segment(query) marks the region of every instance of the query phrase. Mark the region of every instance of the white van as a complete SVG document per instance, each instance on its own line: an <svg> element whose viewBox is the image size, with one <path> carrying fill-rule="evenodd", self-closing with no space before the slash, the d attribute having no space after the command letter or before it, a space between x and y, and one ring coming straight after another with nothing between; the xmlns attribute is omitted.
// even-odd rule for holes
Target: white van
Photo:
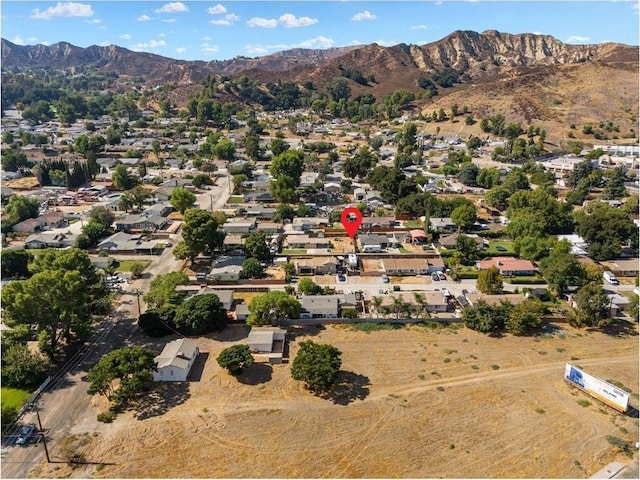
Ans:
<svg viewBox="0 0 640 480"><path fill-rule="evenodd" d="M619 285L619 281L611 271L606 271L603 273L603 277L605 281L612 285Z"/></svg>

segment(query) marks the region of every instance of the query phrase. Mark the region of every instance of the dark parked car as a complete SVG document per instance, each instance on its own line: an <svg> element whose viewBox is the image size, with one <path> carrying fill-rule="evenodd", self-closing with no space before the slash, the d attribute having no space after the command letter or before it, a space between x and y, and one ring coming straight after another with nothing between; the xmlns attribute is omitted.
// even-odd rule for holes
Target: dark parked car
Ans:
<svg viewBox="0 0 640 480"><path fill-rule="evenodd" d="M25 426L21 429L18 437L16 441L16 445L26 445L31 442L32 438L36 431L35 425L32 424Z"/></svg>

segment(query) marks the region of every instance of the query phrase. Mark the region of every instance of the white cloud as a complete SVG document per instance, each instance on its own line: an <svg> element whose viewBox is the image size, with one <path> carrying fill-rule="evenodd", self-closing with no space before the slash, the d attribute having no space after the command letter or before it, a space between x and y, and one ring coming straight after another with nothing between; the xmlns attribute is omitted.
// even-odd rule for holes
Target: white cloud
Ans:
<svg viewBox="0 0 640 480"><path fill-rule="evenodd" d="M435 5L442 5L443 2L440 0L438 1L437 2L436 0Z"/></svg>
<svg viewBox="0 0 640 480"><path fill-rule="evenodd" d="M419 25L411 26L412 31L413 30L426 29L428 28L427 25L421 24Z"/></svg>
<svg viewBox="0 0 640 480"><path fill-rule="evenodd" d="M150 21L151 19L152 18L145 14L144 14L140 16L135 20L140 21Z"/></svg>
<svg viewBox="0 0 640 480"><path fill-rule="evenodd" d="M219 52L219 48L220 49L218 45L214 45L207 43L205 43L201 45L201 52L210 54Z"/></svg>
<svg viewBox="0 0 640 480"><path fill-rule="evenodd" d="M358 45L362 45L362 43L361 41L356 39L357 40L351 40L353 41L349 42L349 45L354 46Z"/></svg>
<svg viewBox="0 0 640 480"><path fill-rule="evenodd" d="M93 24L100 24L102 21L99 19L90 19L85 21L88 23Z"/></svg>
<svg viewBox="0 0 640 480"><path fill-rule="evenodd" d="M372 20L376 19L376 15L372 14L367 10L364 10L364 11L357 14L352 17L352 21L356 21Z"/></svg>
<svg viewBox="0 0 640 480"><path fill-rule="evenodd" d="M17 45L25 45L25 41L18 35L11 40L11 42Z"/></svg>
<svg viewBox="0 0 640 480"><path fill-rule="evenodd" d="M130 49L134 51L147 51L155 48L162 47L167 45L165 41L163 40L158 41L154 40L149 40L151 41L136 44L131 46Z"/></svg>
<svg viewBox="0 0 640 480"><path fill-rule="evenodd" d="M590 39L590 37L586 36L573 35L569 37L568 37L566 41L566 43L587 43Z"/></svg>
<svg viewBox="0 0 640 480"><path fill-rule="evenodd" d="M303 27L313 25L319 22L317 19L308 17L307 16L301 17L295 17L295 15L289 13L285 13L279 17L279 23L286 28Z"/></svg>
<svg viewBox="0 0 640 480"><path fill-rule="evenodd" d="M277 20L273 19L269 19L257 17L253 17L245 23L250 27L276 28L277 24Z"/></svg>
<svg viewBox="0 0 640 480"><path fill-rule="evenodd" d="M227 10L223 5L219 4L209 8L208 7L207 12L211 14L222 14L227 12Z"/></svg>
<svg viewBox="0 0 640 480"><path fill-rule="evenodd" d="M237 14L229 13L231 14L227 14L221 19L217 19L209 21L210 24L225 26L230 26L234 24L236 22L240 20L240 18Z"/></svg>
<svg viewBox="0 0 640 480"><path fill-rule="evenodd" d="M118 37L125 40L129 40L133 37L130 34L126 33L119 36L121 37Z"/></svg>
<svg viewBox="0 0 640 480"><path fill-rule="evenodd" d="M55 17L89 17L94 14L91 5L82 4L82 3L69 2L63 3L59 1L55 7L50 7L43 11L37 8L33 9L31 18L44 20L48 20Z"/></svg>
<svg viewBox="0 0 640 480"><path fill-rule="evenodd" d="M38 37L29 37L25 40L31 44L32 44L36 43L38 39L36 38Z"/></svg>
<svg viewBox="0 0 640 480"><path fill-rule="evenodd" d="M398 44L399 42L392 40L384 40L380 39L382 40L377 40L373 43L376 43L381 46L385 47L389 47Z"/></svg>
<svg viewBox="0 0 640 480"><path fill-rule="evenodd" d="M206 36L201 39L206 42L213 40L212 39L212 38L208 36Z"/></svg>
<svg viewBox="0 0 640 480"><path fill-rule="evenodd" d="M636 14L640 13L640 3L638 2L633 2L631 6L632 9L635 10Z"/></svg>
<svg viewBox="0 0 640 480"><path fill-rule="evenodd" d="M171 13L188 12L189 8L181 2L174 2L163 5L160 9L155 9L155 13Z"/></svg>
<svg viewBox="0 0 640 480"><path fill-rule="evenodd" d="M160 33L156 35L159 37L163 38L167 35L165 33Z"/></svg>
<svg viewBox="0 0 640 480"><path fill-rule="evenodd" d="M184 53L188 50L187 49L186 47L179 47L174 50L178 53Z"/></svg>
<svg viewBox="0 0 640 480"><path fill-rule="evenodd" d="M168 18L166 19L162 19L161 21L165 23L174 23L178 20L174 18Z"/></svg>
<svg viewBox="0 0 640 480"><path fill-rule="evenodd" d="M287 50L296 48L315 49L325 49L333 47L335 44L334 40L323 35L294 44L275 44L271 45L255 44L250 44L245 46L246 53L253 55L263 55L270 52Z"/></svg>

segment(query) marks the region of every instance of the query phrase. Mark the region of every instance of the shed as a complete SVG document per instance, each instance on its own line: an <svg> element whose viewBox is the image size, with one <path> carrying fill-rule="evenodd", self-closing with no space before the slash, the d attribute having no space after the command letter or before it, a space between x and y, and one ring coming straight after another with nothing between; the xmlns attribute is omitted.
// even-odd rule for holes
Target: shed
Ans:
<svg viewBox="0 0 640 480"><path fill-rule="evenodd" d="M286 330L279 327L255 327L249 332L248 339L248 345L251 352L261 354L266 354L269 363L282 363L284 350L284 346L286 338Z"/></svg>
<svg viewBox="0 0 640 480"><path fill-rule="evenodd" d="M192 366L199 354L199 350L195 341L190 339L183 338L172 341L166 344L160 355L156 356L155 360L157 364L157 371L153 373L153 381L186 381Z"/></svg>

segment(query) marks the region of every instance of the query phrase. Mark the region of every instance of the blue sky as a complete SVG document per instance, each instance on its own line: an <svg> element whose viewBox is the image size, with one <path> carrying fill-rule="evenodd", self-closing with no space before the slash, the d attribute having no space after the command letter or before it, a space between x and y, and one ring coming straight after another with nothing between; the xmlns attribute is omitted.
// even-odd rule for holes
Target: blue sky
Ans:
<svg viewBox="0 0 640 480"><path fill-rule="evenodd" d="M51 2L1 0L1 37L21 45L52 44L63 40L80 47L115 44L135 51L145 51L177 59L194 60L224 60L240 55L254 57L292 48L323 48L372 43L388 46L399 43L422 44L435 41L456 30L482 31L492 29L509 33L539 33L551 35L567 43L598 43L611 41L635 45L639 43L638 1L454 1L450 0L406 1L168 1L55 1Z"/></svg>

